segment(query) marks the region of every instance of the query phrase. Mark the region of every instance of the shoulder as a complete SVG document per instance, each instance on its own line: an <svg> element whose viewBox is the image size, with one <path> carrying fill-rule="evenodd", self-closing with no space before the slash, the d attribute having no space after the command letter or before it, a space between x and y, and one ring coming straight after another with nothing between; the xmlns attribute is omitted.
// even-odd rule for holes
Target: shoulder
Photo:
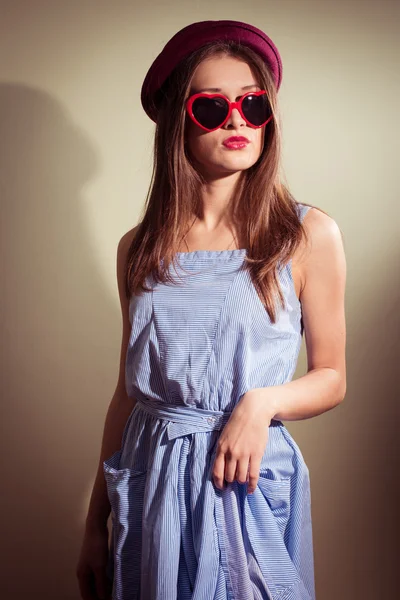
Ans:
<svg viewBox="0 0 400 600"><path fill-rule="evenodd" d="M341 231L336 221L330 216L323 211L316 207L311 207L306 213L303 219L303 224L306 234L306 239L305 243L307 250L306 254L309 259L318 256L322 257L324 256L328 258L330 254L338 251L343 246L343 239Z"/></svg>
<svg viewBox="0 0 400 600"><path fill-rule="evenodd" d="M302 244L304 252L301 252L301 257L300 261L302 276L302 287L304 288L312 278L326 276L326 272L336 272L336 277L345 271L345 262L343 240L342 233L336 221L330 216L316 207L312 207L306 213L303 220L303 224L306 234L306 238Z"/></svg>
<svg viewBox="0 0 400 600"><path fill-rule="evenodd" d="M303 219L303 224L309 235L315 239L324 238L328 235L335 237L339 236L341 239L341 234L340 229L336 221L330 216L322 210L317 207L308 207L308 205L301 205L308 209Z"/></svg>
<svg viewBox="0 0 400 600"><path fill-rule="evenodd" d="M129 251L131 244L138 229L139 224L124 234L120 239L117 246L116 266L118 283L119 290L121 295L124 289L125 283L125 275L127 264Z"/></svg>
<svg viewBox="0 0 400 600"><path fill-rule="evenodd" d="M121 238L118 243L118 251L121 252L121 251L127 253L132 242L135 236L138 229L139 229L139 225L137 225L124 234Z"/></svg>
<svg viewBox="0 0 400 600"><path fill-rule="evenodd" d="M305 233L300 243L293 256L293 274L295 281L297 294L300 300L306 284L312 277L320 276L319 269L328 268L331 262L335 260L341 262L343 269L344 254L342 236L340 229L335 220L319 208L298 203L299 214L302 222Z"/></svg>

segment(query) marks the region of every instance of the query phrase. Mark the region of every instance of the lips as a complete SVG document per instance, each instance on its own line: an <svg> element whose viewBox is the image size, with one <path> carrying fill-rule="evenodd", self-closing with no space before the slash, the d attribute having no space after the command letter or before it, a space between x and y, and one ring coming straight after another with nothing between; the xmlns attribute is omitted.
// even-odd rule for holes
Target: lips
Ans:
<svg viewBox="0 0 400 600"><path fill-rule="evenodd" d="M232 136L223 141L223 144L227 146L228 145L234 145L246 143L246 144L251 142L245 137L241 136Z"/></svg>

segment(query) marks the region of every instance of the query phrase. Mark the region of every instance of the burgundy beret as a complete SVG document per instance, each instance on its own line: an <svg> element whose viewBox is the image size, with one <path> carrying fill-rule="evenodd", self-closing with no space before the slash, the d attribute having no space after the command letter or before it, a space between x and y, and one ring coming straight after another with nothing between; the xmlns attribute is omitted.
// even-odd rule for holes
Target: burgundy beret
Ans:
<svg viewBox="0 0 400 600"><path fill-rule="evenodd" d="M278 91L282 78L282 62L277 48L270 38L262 31L254 26L243 22L228 20L219 20L217 21L203 21L190 24L179 31L170 39L156 58L149 69L142 84L141 95L142 106L149 117L156 122L157 116L154 100L158 90L181 60L194 51L209 42L219 40L233 40L249 47L259 54L268 65L271 71Z"/></svg>

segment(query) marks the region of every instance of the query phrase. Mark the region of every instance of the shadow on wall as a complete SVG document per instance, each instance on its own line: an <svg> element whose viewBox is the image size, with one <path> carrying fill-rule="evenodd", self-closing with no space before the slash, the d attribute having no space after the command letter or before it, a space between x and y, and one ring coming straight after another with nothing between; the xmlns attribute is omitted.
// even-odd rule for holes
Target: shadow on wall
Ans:
<svg viewBox="0 0 400 600"><path fill-rule="evenodd" d="M114 390L104 385L108 366L115 363L115 349L119 346L120 326L115 301L106 289L88 238L82 188L97 173L98 157L92 143L76 125L62 104L44 91L23 85L10 83L0 85L0 130L1 250L1 267L3 318L1 335L3 343L1 396L4 407L2 445L2 493L4 522L2 526L3 552L2 599L9 600L25 599L58 600L78 598L78 590L74 572L88 492L94 477L106 407ZM96 400L95 395L100 389L104 404Z"/></svg>

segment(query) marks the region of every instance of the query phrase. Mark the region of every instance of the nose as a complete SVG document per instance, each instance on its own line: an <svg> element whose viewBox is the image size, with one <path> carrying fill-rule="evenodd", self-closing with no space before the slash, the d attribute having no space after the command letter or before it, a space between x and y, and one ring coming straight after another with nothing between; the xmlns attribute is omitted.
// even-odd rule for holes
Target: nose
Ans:
<svg viewBox="0 0 400 600"><path fill-rule="evenodd" d="M246 125L246 121L245 121L237 108L234 108L230 116L225 125L225 127L228 127L233 126L235 129L241 126L245 126Z"/></svg>

